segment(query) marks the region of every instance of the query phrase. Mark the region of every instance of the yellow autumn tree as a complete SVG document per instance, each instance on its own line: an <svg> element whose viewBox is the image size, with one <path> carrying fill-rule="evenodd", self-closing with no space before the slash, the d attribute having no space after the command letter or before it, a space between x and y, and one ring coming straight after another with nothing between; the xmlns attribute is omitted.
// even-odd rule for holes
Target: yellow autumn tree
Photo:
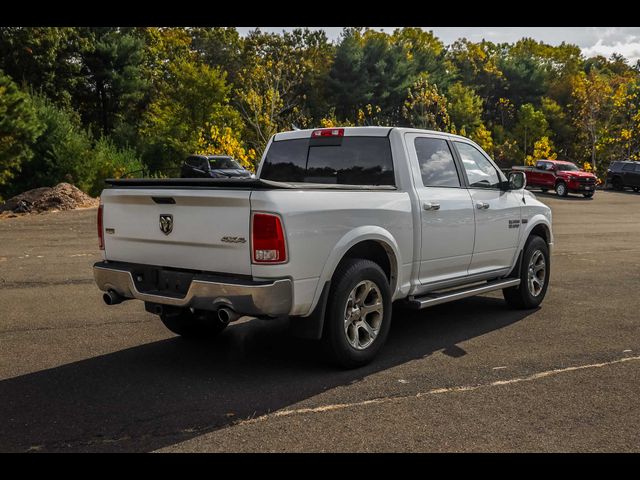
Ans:
<svg viewBox="0 0 640 480"><path fill-rule="evenodd" d="M553 143L547 136L543 136L538 140L534 143L533 155L527 155L526 160L526 165L533 166L537 160L543 159L547 159L552 160L557 158L557 155L554 151L554 147Z"/></svg>
<svg viewBox="0 0 640 480"><path fill-rule="evenodd" d="M200 130L198 140L197 154L206 155L227 155L231 156L238 161L244 167L255 172L256 153L254 149L246 149L237 135L228 127L221 127L207 123L204 128Z"/></svg>
<svg viewBox="0 0 640 480"><path fill-rule="evenodd" d="M494 146L491 131L487 129L483 123L480 123L480 125L474 129L474 130L469 137L475 142L486 152L493 157L493 152Z"/></svg>

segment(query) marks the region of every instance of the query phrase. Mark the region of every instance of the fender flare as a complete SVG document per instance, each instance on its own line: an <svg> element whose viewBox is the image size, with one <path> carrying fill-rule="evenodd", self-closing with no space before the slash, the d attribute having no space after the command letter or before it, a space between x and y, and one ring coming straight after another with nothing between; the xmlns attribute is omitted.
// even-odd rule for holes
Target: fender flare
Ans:
<svg viewBox="0 0 640 480"><path fill-rule="evenodd" d="M400 250L394 237L389 231L379 226L370 225L357 227L344 234L336 244L326 261L318 281L312 304L309 310L310 312L314 310L321 296L323 286L330 281L338 265L348 251L357 244L364 241L376 241L382 244L390 258L390 263L392 283L391 285L392 297L396 296L399 286L398 278L399 270L399 266L402 265L402 259L400 254Z"/></svg>
<svg viewBox="0 0 640 480"><path fill-rule="evenodd" d="M511 266L511 273L518 267L518 262L520 258L520 255L523 250L527 240L534 229L540 225L546 227L549 236L547 240L549 247L550 253L553 246L553 235L550 221L544 214L536 214L528 221L527 226L522 235Z"/></svg>

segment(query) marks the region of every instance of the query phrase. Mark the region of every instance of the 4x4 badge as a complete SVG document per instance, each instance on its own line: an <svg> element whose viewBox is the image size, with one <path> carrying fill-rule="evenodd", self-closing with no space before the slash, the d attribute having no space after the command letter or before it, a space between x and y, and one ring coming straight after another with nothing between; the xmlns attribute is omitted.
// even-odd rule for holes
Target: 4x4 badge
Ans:
<svg viewBox="0 0 640 480"><path fill-rule="evenodd" d="M160 230L166 235L168 235L172 232L173 228L173 216L170 214L160 214L159 221Z"/></svg>

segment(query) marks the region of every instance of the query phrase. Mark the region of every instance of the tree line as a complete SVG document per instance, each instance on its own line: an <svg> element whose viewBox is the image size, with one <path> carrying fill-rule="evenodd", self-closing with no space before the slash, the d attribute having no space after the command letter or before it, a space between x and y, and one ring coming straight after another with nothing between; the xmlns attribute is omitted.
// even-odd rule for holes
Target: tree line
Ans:
<svg viewBox="0 0 640 480"><path fill-rule="evenodd" d="M365 28L345 28L337 41L331 42L323 31L300 29L277 34L254 30L242 38L234 28L1 27L0 32L0 196L6 197L29 188L69 181L96 196L107 178L134 172L161 175L177 167L191 153L231 154L248 168L254 168L271 134L284 130L342 125L390 125L434 129L466 135L477 142L503 166L533 162L538 158L570 159L602 176L611 160L640 158L640 64L630 65L623 56L585 58L578 46L565 43L555 47L526 37L514 43L472 42L463 38L447 46L431 32L406 27L389 34Z"/></svg>

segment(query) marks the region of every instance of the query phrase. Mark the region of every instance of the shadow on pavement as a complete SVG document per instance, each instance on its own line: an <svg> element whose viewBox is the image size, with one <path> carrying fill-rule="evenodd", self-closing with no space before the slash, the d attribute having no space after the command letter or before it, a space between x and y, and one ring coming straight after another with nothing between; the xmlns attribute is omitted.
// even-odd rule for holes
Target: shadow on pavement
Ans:
<svg viewBox="0 0 640 480"><path fill-rule="evenodd" d="M465 354L456 344L517 322L533 312L509 310L501 298L475 297L417 312L394 309L394 321L387 344L374 363L360 370L340 371L323 362L318 342L299 340L288 336L286 320L269 323L257 320L232 326L217 339L208 343L193 344L176 337L6 380L0 382L0 451L149 451L179 442L228 425L239 419L260 415L286 407L341 385L345 385L379 371L441 351L454 359Z"/></svg>

